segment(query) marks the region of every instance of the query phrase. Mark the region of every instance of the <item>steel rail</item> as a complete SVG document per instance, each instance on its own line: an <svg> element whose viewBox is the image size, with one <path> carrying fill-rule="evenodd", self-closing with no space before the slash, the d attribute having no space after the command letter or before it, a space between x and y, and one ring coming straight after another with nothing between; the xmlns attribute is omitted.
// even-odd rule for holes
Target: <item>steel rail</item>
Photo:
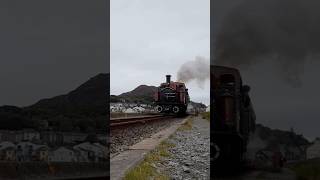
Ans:
<svg viewBox="0 0 320 180"><path fill-rule="evenodd" d="M145 123L151 121L175 117L176 116L168 115L155 115L151 116L137 116L133 117L117 118L111 118L110 121L110 127L115 127L127 125L132 124L141 123Z"/></svg>

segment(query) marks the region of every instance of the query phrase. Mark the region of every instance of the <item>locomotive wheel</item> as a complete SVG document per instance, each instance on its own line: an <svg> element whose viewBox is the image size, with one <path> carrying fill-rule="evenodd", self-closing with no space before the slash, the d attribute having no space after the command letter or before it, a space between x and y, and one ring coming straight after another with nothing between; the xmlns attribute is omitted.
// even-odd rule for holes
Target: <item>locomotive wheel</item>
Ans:
<svg viewBox="0 0 320 180"><path fill-rule="evenodd" d="M161 106L157 106L156 109L160 114L163 110L163 107Z"/></svg>
<svg viewBox="0 0 320 180"><path fill-rule="evenodd" d="M213 161L219 158L220 154L220 149L218 145L214 144L213 143L212 149L213 153L212 151L213 157L212 159Z"/></svg>
<svg viewBox="0 0 320 180"><path fill-rule="evenodd" d="M227 175L230 173L235 173L239 172L240 169L241 171L241 161L243 153L239 139L227 138L228 137L221 139L222 140L216 143L218 144L213 144L213 146L211 146L213 153L215 153L213 158L211 159L213 162L212 168L216 170L216 174L219 175Z"/></svg>
<svg viewBox="0 0 320 180"><path fill-rule="evenodd" d="M178 106L174 106L172 109L173 112L175 113L179 113L180 109Z"/></svg>

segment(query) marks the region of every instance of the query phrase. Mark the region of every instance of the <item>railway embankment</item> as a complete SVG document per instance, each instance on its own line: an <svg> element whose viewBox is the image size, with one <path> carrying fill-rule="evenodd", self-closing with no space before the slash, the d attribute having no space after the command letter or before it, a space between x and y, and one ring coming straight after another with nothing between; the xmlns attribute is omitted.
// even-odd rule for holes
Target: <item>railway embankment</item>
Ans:
<svg viewBox="0 0 320 180"><path fill-rule="evenodd" d="M119 129L123 132L118 132L119 128L116 132L111 132L111 136L117 137L117 141L122 142L127 138L126 150L111 156L110 165L110 177L114 180L118 180L124 178L126 172L131 170L144 160L151 151L155 150L158 145L165 140L171 135L176 132L179 127L189 119L189 117L185 117L183 118L179 118L157 121L152 121L155 123L160 123L150 127L150 123L142 124L146 126L146 127L136 124L139 127L128 126L129 130ZM116 143L115 139L111 138L111 143ZM143 131L144 136L139 136L137 135ZM136 131L132 129L137 128ZM162 127L159 129L157 128ZM156 129L156 131L153 130Z"/></svg>
<svg viewBox="0 0 320 180"><path fill-rule="evenodd" d="M161 162L155 164L156 169L164 174L166 174L169 178L178 180L187 179L210 179L210 125L208 121L199 116L192 119L179 128L172 137L165 142L174 145L168 148L169 156L164 158Z"/></svg>
<svg viewBox="0 0 320 180"><path fill-rule="evenodd" d="M164 118L157 120L153 120L149 122L141 123L136 123L118 127L116 128L112 128L110 134L110 149L111 157L112 157L121 152L128 150L130 146L131 146L143 140L144 139L149 138L153 135L177 123L181 122L182 118L177 118L167 117L169 118Z"/></svg>
<svg viewBox="0 0 320 180"><path fill-rule="evenodd" d="M162 142L149 153L145 157L143 161L133 169L127 172L125 179L129 180L138 179L174 179L178 180L187 179L210 179L210 126L209 122L200 116L190 118L181 125L169 138Z"/></svg>

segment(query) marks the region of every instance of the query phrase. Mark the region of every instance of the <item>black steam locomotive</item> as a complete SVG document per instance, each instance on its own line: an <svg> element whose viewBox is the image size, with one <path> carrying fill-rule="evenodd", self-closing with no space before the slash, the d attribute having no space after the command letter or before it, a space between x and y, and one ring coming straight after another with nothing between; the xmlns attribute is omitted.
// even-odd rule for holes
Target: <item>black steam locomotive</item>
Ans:
<svg viewBox="0 0 320 180"><path fill-rule="evenodd" d="M211 146L212 157L211 162L216 172L222 170L239 167L244 160L247 146L250 134L255 130L255 115L250 98L248 94L250 87L242 84L241 75L237 69L220 66L211 66L211 112L213 112L211 127Z"/></svg>
<svg viewBox="0 0 320 180"><path fill-rule="evenodd" d="M168 113L183 114L186 112L188 103L189 103L189 97L188 90L185 85L184 83L178 82L173 82L171 81L171 77L170 75L166 75L166 82L161 84L158 88L157 92L155 94L155 98L156 110L160 113Z"/></svg>

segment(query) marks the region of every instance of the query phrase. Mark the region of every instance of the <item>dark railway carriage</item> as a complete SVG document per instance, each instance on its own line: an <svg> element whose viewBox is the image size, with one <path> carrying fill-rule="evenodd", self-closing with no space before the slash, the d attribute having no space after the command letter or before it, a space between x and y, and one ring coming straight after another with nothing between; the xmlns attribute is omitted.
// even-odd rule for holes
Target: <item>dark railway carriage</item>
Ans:
<svg viewBox="0 0 320 180"><path fill-rule="evenodd" d="M211 138L213 143L211 147L213 158L212 166L216 169L238 167L245 159L246 149L250 133L254 132L255 124L255 114L248 94L251 87L242 84L241 75L237 69L220 66L211 66L211 104L213 104L211 111L213 114L213 119L211 125Z"/></svg>
<svg viewBox="0 0 320 180"><path fill-rule="evenodd" d="M166 82L161 84L158 88L157 92L155 94L155 98L156 110L161 113L163 112L166 113L170 113L172 112L176 114L182 114L186 112L187 106L189 102L189 97L188 90L185 85L184 83L171 81L171 76L167 74L166 78Z"/></svg>

